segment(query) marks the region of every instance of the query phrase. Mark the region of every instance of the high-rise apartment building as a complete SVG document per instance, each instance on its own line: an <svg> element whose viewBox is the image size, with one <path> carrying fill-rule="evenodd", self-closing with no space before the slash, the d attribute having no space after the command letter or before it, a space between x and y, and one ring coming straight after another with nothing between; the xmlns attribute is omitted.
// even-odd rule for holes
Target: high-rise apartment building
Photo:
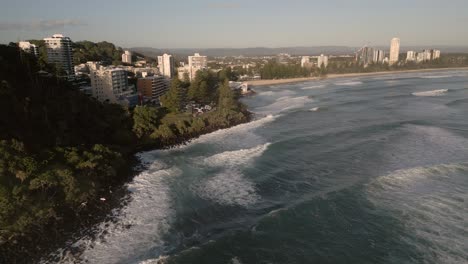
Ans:
<svg viewBox="0 0 468 264"><path fill-rule="evenodd" d="M175 74L175 67L174 58L171 56L173 55L163 54L162 56L158 56L158 67L161 74L162 75L168 78L172 78Z"/></svg>
<svg viewBox="0 0 468 264"><path fill-rule="evenodd" d="M141 95L147 98L151 98L151 102L152 101L156 103L159 104L160 100L160 97L164 95L169 89L169 84L168 80L164 76L156 75L157 76L153 76L144 78L139 78L137 81L137 89L140 95Z"/></svg>
<svg viewBox="0 0 468 264"><path fill-rule="evenodd" d="M374 63L383 63L385 56L385 52L382 50L377 50L376 48L373 52L373 56L372 61Z"/></svg>
<svg viewBox="0 0 468 264"><path fill-rule="evenodd" d="M326 68L328 65L328 56L326 56L322 54L321 55L317 57L317 66L320 67L323 65Z"/></svg>
<svg viewBox="0 0 468 264"><path fill-rule="evenodd" d="M100 67L96 70L91 70L90 76L92 89L92 95L97 99L102 102L117 103L121 104L125 100L125 96L129 95L133 92L128 88L127 72L120 68L110 68Z"/></svg>
<svg viewBox="0 0 468 264"><path fill-rule="evenodd" d="M373 62L374 52L374 48L370 47L363 47L357 55L358 56L357 58L359 62L360 63L366 66L371 63Z"/></svg>
<svg viewBox="0 0 468 264"><path fill-rule="evenodd" d="M310 56L302 56L301 61L301 66L302 68L309 67L310 65Z"/></svg>
<svg viewBox="0 0 468 264"><path fill-rule="evenodd" d="M432 57L433 60L438 59L439 59L441 54L440 50L433 50Z"/></svg>
<svg viewBox="0 0 468 264"><path fill-rule="evenodd" d="M406 60L407 62L411 62L416 61L416 52L414 51L407 51L407 55Z"/></svg>
<svg viewBox="0 0 468 264"><path fill-rule="evenodd" d="M194 79L197 71L207 68L207 56L202 56L198 53L195 53L194 56L188 56L189 70L189 76L190 80Z"/></svg>
<svg viewBox="0 0 468 264"><path fill-rule="evenodd" d="M132 53L130 51L126 50L122 55L122 63L132 64Z"/></svg>
<svg viewBox="0 0 468 264"><path fill-rule="evenodd" d="M25 52L29 53L37 57L39 56L39 50L37 46L27 41L21 41L18 43L18 47Z"/></svg>
<svg viewBox="0 0 468 264"><path fill-rule="evenodd" d="M74 72L73 57L72 46L72 42L69 37L65 37L61 34L54 34L53 36L48 38L44 38L45 43L47 50L47 54L48 62L55 64L64 71L66 76L70 79L74 78L75 73Z"/></svg>
<svg viewBox="0 0 468 264"><path fill-rule="evenodd" d="M399 60L400 43L400 39L398 38L393 38L391 41L390 49L389 62L390 65L397 63Z"/></svg>

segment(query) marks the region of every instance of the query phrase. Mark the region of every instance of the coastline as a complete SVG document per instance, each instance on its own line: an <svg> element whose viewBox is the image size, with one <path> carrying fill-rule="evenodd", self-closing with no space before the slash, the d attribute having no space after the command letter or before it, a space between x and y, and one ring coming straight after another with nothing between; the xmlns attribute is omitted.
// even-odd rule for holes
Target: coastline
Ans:
<svg viewBox="0 0 468 264"><path fill-rule="evenodd" d="M121 149L125 163L121 168L117 181L107 187L106 191L98 193L100 197L107 197L105 202L99 201L88 204L88 208L79 216L79 220L68 224L60 228L60 237L56 236L51 236L43 241L46 245L41 252L31 252L30 259L36 262L57 262L65 260L80 261L81 249L73 248L71 240L88 237L94 240L98 235L96 227L102 222L115 220L115 213L122 209L127 202L129 192L126 188L126 184L133 180L141 171L141 161L136 154L146 151L170 149L187 144L203 135L209 134L223 129L227 129L253 121L254 113L246 111L246 119L239 122L232 122L228 124L215 126L207 127L198 133L192 134L188 134L182 137L174 138L174 141L163 143L151 143L136 145L130 149ZM61 257L53 254L59 249L63 249Z"/></svg>
<svg viewBox="0 0 468 264"><path fill-rule="evenodd" d="M374 76L383 75L396 74L400 73L423 72L428 72L444 70L468 70L468 67L449 67L447 68L441 68L419 69L407 70L385 71L376 72L360 73L352 73L334 74L330 74L324 77L304 77L296 78L280 79L264 80L260 80L246 81L249 87L258 87L274 85L283 84L299 83L304 82L321 80L330 79L351 77Z"/></svg>

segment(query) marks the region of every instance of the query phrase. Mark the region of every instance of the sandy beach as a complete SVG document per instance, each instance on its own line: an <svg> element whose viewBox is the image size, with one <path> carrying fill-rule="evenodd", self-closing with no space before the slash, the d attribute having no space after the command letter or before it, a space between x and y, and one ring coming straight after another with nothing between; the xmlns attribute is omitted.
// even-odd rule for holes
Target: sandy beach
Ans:
<svg viewBox="0 0 468 264"><path fill-rule="evenodd" d="M249 87L257 87L273 85L294 83L311 81L329 79L336 78L357 77L366 76L383 75L403 73L418 72L427 72L445 70L459 70L461 69L468 70L468 67L457 67L453 68L420 69L412 70L392 71L388 71L365 73L360 73L338 74L330 74L325 77L311 77L293 78L285 79L263 80L257 80L247 81Z"/></svg>

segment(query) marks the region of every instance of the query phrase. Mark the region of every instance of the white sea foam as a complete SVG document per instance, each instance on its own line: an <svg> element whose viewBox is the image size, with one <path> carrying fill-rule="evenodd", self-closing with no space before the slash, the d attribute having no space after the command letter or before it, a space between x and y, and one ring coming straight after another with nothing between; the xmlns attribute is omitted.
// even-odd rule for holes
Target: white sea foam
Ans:
<svg viewBox="0 0 468 264"><path fill-rule="evenodd" d="M232 167L237 166L248 163L250 161L254 158L261 156L267 149L270 143L265 144L261 145L248 149L243 149L231 151L227 151L208 157L204 159L203 164L214 167L223 166Z"/></svg>
<svg viewBox="0 0 468 264"><path fill-rule="evenodd" d="M227 169L195 187L195 190L200 197L211 200L220 204L227 205L235 205L247 207L257 202L260 198L256 192L254 183L247 179L236 169Z"/></svg>
<svg viewBox="0 0 468 264"><path fill-rule="evenodd" d="M315 112L320 110L320 108L319 107L315 107L309 110Z"/></svg>
<svg viewBox="0 0 468 264"><path fill-rule="evenodd" d="M432 75L430 76L422 76L419 78L428 79L435 79L444 78L448 78L456 76L457 75Z"/></svg>
<svg viewBox="0 0 468 264"><path fill-rule="evenodd" d="M327 86L324 84L318 84L320 85L316 85L304 87L300 88L303 90L309 90L323 88Z"/></svg>
<svg viewBox="0 0 468 264"><path fill-rule="evenodd" d="M339 82L335 83L335 85L340 86L355 86L363 84L361 81L350 81L346 82Z"/></svg>
<svg viewBox="0 0 468 264"><path fill-rule="evenodd" d="M412 95L417 96L441 96L447 93L448 91L448 89L440 89L436 90L427 91L419 92L413 92Z"/></svg>
<svg viewBox="0 0 468 264"><path fill-rule="evenodd" d="M444 164L427 167L417 167L395 171L385 176L380 177L367 187L367 191L370 201L388 211L398 219L402 221L406 229L401 232L402 239L419 249L426 255L427 259L439 263L463 263L467 258L468 247L465 235L467 230L465 221L468 217L468 208L465 203L468 198L467 187L465 179L468 171L468 163L456 163L452 164Z"/></svg>
<svg viewBox="0 0 468 264"><path fill-rule="evenodd" d="M157 251L162 249L164 245L163 237L167 232L174 215L174 211L171 206L171 199L169 195L169 189L166 179L177 175L182 172L176 168L160 169L164 164L159 162L150 165L148 169L136 177L132 182L127 185L128 189L131 193L130 201L117 215L117 221L107 222L101 223L98 229L98 237L95 241L88 237L84 237L72 245L71 247L85 249L79 257L82 261L92 263L113 263L132 262L145 253L149 247Z"/></svg>
<svg viewBox="0 0 468 264"><path fill-rule="evenodd" d="M282 90L278 91L270 91L260 92L259 91L258 96L266 96L270 97L275 96L288 96L296 94L294 91L290 90Z"/></svg>
<svg viewBox="0 0 468 264"><path fill-rule="evenodd" d="M254 109L256 113L268 114L272 114L281 113L281 112L286 110L295 109L303 107L308 103L313 101L314 100L307 96L301 96L299 97L283 97L279 98L273 103L269 105L262 107Z"/></svg>

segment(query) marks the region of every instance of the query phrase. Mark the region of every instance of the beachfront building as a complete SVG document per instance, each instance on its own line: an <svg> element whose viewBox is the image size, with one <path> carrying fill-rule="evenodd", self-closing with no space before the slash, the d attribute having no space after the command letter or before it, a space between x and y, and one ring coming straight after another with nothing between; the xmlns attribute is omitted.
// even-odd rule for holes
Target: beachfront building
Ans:
<svg viewBox="0 0 468 264"><path fill-rule="evenodd" d="M21 41L18 43L18 47L25 52L29 53L37 57L39 56L39 50L37 46L27 41Z"/></svg>
<svg viewBox="0 0 468 264"><path fill-rule="evenodd" d="M394 38L391 40L390 51L389 60L389 64L392 65L398 62L399 60L400 43L400 39L398 38Z"/></svg>
<svg viewBox="0 0 468 264"><path fill-rule="evenodd" d="M328 56L326 56L322 54L321 55L317 57L317 65L318 67L322 67L322 65L326 68L328 65Z"/></svg>
<svg viewBox="0 0 468 264"><path fill-rule="evenodd" d="M130 51L126 50L122 55L122 63L131 64L132 64L132 53Z"/></svg>
<svg viewBox="0 0 468 264"><path fill-rule="evenodd" d="M433 50L432 54L432 58L433 60L440 59L441 52L439 51L441 50Z"/></svg>
<svg viewBox="0 0 468 264"><path fill-rule="evenodd" d="M406 63L407 62L412 62L416 61L416 52L414 51L407 51Z"/></svg>
<svg viewBox="0 0 468 264"><path fill-rule="evenodd" d="M202 56L198 53L195 53L194 56L188 56L189 77L191 81L192 80L194 79L197 71L202 70L207 68L207 56Z"/></svg>
<svg viewBox="0 0 468 264"><path fill-rule="evenodd" d="M75 75L74 70L73 60L72 43L71 39L60 34L54 34L53 36L48 38L44 38L46 49L47 47L47 59L49 63L57 65L60 69L64 71L66 78L73 79Z"/></svg>
<svg viewBox="0 0 468 264"><path fill-rule="evenodd" d="M382 50L380 50L374 49L373 54L372 62L375 63L383 63L385 56L385 52Z"/></svg>
<svg viewBox="0 0 468 264"><path fill-rule="evenodd" d="M168 78L172 78L174 76L175 70L174 71L175 66L174 59L172 56L173 55L163 54L162 56L158 56L158 67L161 75L162 75Z"/></svg>

